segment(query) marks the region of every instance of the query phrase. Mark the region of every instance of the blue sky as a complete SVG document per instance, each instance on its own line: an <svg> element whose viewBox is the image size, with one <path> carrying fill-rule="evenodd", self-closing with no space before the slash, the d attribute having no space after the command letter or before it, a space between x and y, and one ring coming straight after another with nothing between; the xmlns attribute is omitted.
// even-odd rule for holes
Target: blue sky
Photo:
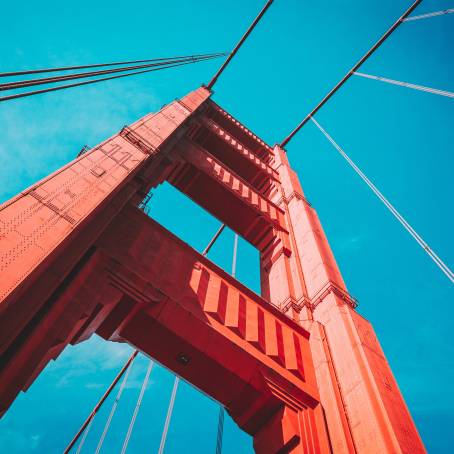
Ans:
<svg viewBox="0 0 454 454"><path fill-rule="evenodd" d="M308 123L287 148L292 165L298 171L308 198L317 210L351 294L360 300L359 312L371 320L429 452L442 453L452 450L454 417L454 351L451 331L454 318L452 285L377 200L313 125ZM408 0L306 0L277 0L217 84L213 99L271 144L280 141L408 6ZM263 5L263 0L213 2L206 0L162 2L155 0L124 2L78 0L77 4L52 1L7 2L2 7L2 38L0 42L0 71L230 50ZM454 265L452 193L453 189L453 100L354 76L316 117L448 265ZM216 61L0 104L0 203L72 159L85 143L92 146L134 120L208 81L221 62ZM130 353L127 346L105 343L96 338L65 351L14 404L0 423L0 452L60 452ZM454 14L404 24L362 68L364 72L454 92L452 45L454 41ZM210 453L214 450L218 405L184 383L178 392L165 453L195 452ZM166 184L155 191L149 214L201 251L220 223ZM171 373L156 365L127 452L157 451L173 380ZM105 452L119 452L148 362L141 356L134 364L129 382L105 445ZM238 278L258 291L258 255L245 241L239 244ZM252 453L251 439L227 419L224 453ZM233 234L225 232L209 257L230 270ZM110 406L110 400L92 427L83 452L93 452ZM425 0L415 14L453 7L452 0Z"/></svg>

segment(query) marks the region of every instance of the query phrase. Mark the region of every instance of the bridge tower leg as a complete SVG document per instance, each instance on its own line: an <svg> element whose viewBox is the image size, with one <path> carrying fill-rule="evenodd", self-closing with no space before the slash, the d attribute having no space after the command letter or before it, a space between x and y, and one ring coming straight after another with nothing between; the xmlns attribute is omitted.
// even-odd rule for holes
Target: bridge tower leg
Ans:
<svg viewBox="0 0 454 454"><path fill-rule="evenodd" d="M286 213L292 251L291 256L276 256L272 264L262 263L262 284L268 298L276 303L290 316L311 332L310 342L321 402L324 409L332 446L334 453L405 453L412 454L425 452L422 442L372 327L370 323L355 311L356 301L349 295L315 210L306 199L297 175L291 168L285 151L276 145L274 150L275 166L278 170L281 185L272 198Z"/></svg>

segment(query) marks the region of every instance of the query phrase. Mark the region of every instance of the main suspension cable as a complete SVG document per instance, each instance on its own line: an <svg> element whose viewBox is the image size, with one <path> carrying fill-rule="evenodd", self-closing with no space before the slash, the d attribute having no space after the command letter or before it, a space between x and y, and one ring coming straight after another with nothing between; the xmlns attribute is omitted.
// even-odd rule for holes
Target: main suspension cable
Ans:
<svg viewBox="0 0 454 454"><path fill-rule="evenodd" d="M216 73L206 87L211 90L219 77L236 54L242 45L258 23L274 0L268 0L267 2L258 15L254 20L240 40Z"/></svg>
<svg viewBox="0 0 454 454"><path fill-rule="evenodd" d="M124 442L122 447L121 454L125 454L128 446L129 442L135 423L143 398L144 394L146 390L154 362L150 360L142 385L138 398L131 420L128 429Z"/></svg>
<svg viewBox="0 0 454 454"><path fill-rule="evenodd" d="M319 124L315 118L311 117L312 121L334 147L349 164L360 177L383 203L393 215L424 250L446 276L454 283L454 274L450 269L429 246L394 207L378 189L358 167L338 144L334 140L323 127Z"/></svg>
<svg viewBox="0 0 454 454"><path fill-rule="evenodd" d="M427 92L438 95L454 98L454 93L452 92L432 88L401 81L391 79L369 74L358 72L353 72L354 75L383 82L417 90Z"/></svg>
<svg viewBox="0 0 454 454"><path fill-rule="evenodd" d="M0 91L2 91L52 83L69 80L92 77L102 75L135 70L153 67L165 66L174 63L178 63L190 61L201 58L213 58L222 56L226 53L215 53L217 54L203 55L195 55L186 57L179 59L170 59L159 62L152 63L104 70L78 73L61 76L50 77L5 83L0 85Z"/></svg>
<svg viewBox="0 0 454 454"><path fill-rule="evenodd" d="M90 424L94 417L101 407L117 383L124 374L139 352L136 349L131 355L126 362L120 371L114 379L104 394L95 406L90 414L74 437L64 451L64 454L67 454L72 448L86 428Z"/></svg>
<svg viewBox="0 0 454 454"><path fill-rule="evenodd" d="M176 57L167 57L150 59L140 60L126 61L105 63L85 65L73 66L60 67L54 68L48 68L32 70L28 70L9 72L0 73L0 77L10 77L14 76L34 74L56 72L84 69L102 67L107 67L112 66L138 64L143 63L156 62L166 60L173 60L190 57L191 56L178 56ZM200 54L206 56L211 54Z"/></svg>
<svg viewBox="0 0 454 454"><path fill-rule="evenodd" d="M172 64L165 66L132 72L129 73L92 80L59 86L38 90L1 97L0 98L0 102L5 101L26 97L39 94L71 88L115 79L142 74L155 71L158 71L174 67L186 65L209 60L219 57L202 57L197 59L191 60L187 62L179 63Z"/></svg>
<svg viewBox="0 0 454 454"><path fill-rule="evenodd" d="M366 53L345 75L331 90L317 105L296 127L281 143L279 147L284 148L295 135L315 114L345 83L353 74L358 69L366 62L369 58L383 43L399 26L403 21L419 4L423 0L416 0L399 18L386 32Z"/></svg>

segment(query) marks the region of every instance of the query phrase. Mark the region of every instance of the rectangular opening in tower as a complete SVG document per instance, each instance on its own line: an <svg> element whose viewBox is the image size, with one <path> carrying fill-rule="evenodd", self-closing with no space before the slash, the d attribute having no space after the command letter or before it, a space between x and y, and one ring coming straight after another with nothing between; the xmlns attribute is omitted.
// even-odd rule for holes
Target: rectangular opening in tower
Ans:
<svg viewBox="0 0 454 454"><path fill-rule="evenodd" d="M204 250L221 225L221 222L168 183L164 183L152 190L144 202L143 209L147 214L200 253ZM249 243L239 236L238 240L237 257L235 269L235 278L254 292L260 294L260 275L259 252ZM233 266L234 232L226 227L211 249L207 257L213 262L228 273L232 274Z"/></svg>

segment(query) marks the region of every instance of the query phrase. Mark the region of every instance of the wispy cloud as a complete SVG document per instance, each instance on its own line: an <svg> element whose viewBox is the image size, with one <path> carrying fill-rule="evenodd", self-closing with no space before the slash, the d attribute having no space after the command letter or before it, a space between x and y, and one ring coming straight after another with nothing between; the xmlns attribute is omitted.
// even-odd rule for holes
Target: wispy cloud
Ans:
<svg viewBox="0 0 454 454"><path fill-rule="evenodd" d="M132 349L129 345L105 341L95 335L90 340L78 345L68 347L56 362L52 363L51 372L56 378L56 387L62 387L71 386L77 378L84 377L95 377L97 372L115 369L120 369L131 353ZM90 382L84 385L89 388L95 388L99 384L96 382Z"/></svg>
<svg viewBox="0 0 454 454"><path fill-rule="evenodd" d="M352 252L360 250L365 238L361 235L350 235L352 236L347 236L342 238L338 241L339 247L338 247L341 252Z"/></svg>
<svg viewBox="0 0 454 454"><path fill-rule="evenodd" d="M2 431L2 436L1 445L4 450L3 452L14 452L21 453L40 452L40 443L43 437L42 433L36 433L32 434L26 433L20 430L8 429Z"/></svg>
<svg viewBox="0 0 454 454"><path fill-rule="evenodd" d="M124 84L115 84L84 87L83 92L77 89L58 95L51 93L4 103L0 107L0 124L2 128L2 136L0 140L0 203L57 168L74 158L82 146L86 144L93 146L118 131L121 127L143 115L158 108L161 104L158 98L150 91L144 90L142 86L134 81L129 81L127 85L131 91L131 95L125 94Z"/></svg>

